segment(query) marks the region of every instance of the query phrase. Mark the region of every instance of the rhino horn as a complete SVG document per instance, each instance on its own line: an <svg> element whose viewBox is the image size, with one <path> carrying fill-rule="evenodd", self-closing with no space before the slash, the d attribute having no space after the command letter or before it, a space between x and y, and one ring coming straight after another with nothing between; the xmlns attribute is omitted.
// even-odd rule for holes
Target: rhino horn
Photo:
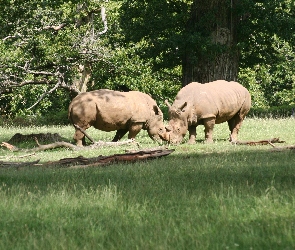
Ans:
<svg viewBox="0 0 295 250"><path fill-rule="evenodd" d="M187 106L187 102L184 102L184 104L182 104L179 108L180 111L185 111L183 109Z"/></svg>
<svg viewBox="0 0 295 250"><path fill-rule="evenodd" d="M168 101L166 98L165 103L168 107L170 110L171 106Z"/></svg>

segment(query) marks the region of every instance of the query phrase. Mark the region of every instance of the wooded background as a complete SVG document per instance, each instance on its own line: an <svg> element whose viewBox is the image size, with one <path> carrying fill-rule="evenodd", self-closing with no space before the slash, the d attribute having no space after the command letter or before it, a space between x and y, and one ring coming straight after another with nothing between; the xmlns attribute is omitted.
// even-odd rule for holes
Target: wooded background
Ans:
<svg viewBox="0 0 295 250"><path fill-rule="evenodd" d="M235 80L247 87L251 94L253 108L265 109L275 107L283 107L287 109L295 106L295 59L295 4L294 0L266 0L262 1L242 0L209 0L205 1L187 0L138 0L104 1L100 0L78 1L2 0L0 7L0 112L2 117L40 117L49 116L51 121L58 120L58 115L67 120L66 114L69 103L74 96L81 92L102 88L108 88L116 90L138 90L152 95L163 109L165 99L172 101L181 87L192 81L206 82L218 79Z"/></svg>

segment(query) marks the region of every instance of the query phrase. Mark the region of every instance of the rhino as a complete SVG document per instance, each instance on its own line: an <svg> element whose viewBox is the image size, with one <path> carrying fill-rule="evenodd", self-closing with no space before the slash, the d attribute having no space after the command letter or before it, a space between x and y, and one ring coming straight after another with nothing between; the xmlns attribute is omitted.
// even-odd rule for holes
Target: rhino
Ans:
<svg viewBox="0 0 295 250"><path fill-rule="evenodd" d="M213 142L213 129L215 124L219 124L227 121L230 132L230 141L236 141L239 130L246 115L249 111L251 106L251 97L247 89L238 83L233 81L229 82L224 80L219 80L203 84L196 82L192 82L181 89L178 93L173 104L171 106L167 100L165 102L169 109L169 122L167 127L166 125L166 140L173 144L177 144L181 143L188 130L189 132L189 144L194 144L196 137L196 127L199 125L204 125L205 129L205 142L209 143Z"/></svg>
<svg viewBox="0 0 295 250"><path fill-rule="evenodd" d="M141 129L147 130L149 137L156 141L165 138L165 126L163 122L163 113L152 98L146 94L138 91L122 92L105 89L101 89L88 92L81 93L73 99L69 106L68 112L68 116L73 125L77 125L84 130L85 130L92 126L100 130L108 132L111 131L117 131L112 141L118 141L129 131L128 138L133 139L139 133ZM74 140L76 141L77 146L81 146L85 145L85 135L75 126Z"/></svg>

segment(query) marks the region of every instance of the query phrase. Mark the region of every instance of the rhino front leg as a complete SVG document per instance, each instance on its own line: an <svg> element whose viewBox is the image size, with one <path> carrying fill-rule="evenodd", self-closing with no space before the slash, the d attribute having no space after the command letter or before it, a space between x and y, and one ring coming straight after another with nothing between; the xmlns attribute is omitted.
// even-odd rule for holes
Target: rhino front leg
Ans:
<svg viewBox="0 0 295 250"><path fill-rule="evenodd" d="M118 130L117 131L115 136L112 141L112 142L116 142L120 140L128 131L128 129L120 129Z"/></svg>
<svg viewBox="0 0 295 250"><path fill-rule="evenodd" d="M204 128L205 136L205 143L213 143L213 131L215 123L215 118L206 118L205 120L204 118L204 122L205 130Z"/></svg>
<svg viewBox="0 0 295 250"><path fill-rule="evenodd" d="M189 139L188 144L195 144L196 142L196 126L190 126L188 127L189 135Z"/></svg>
<svg viewBox="0 0 295 250"><path fill-rule="evenodd" d="M129 128L128 140L129 139L134 139L136 136L140 131L143 127L143 123L132 123Z"/></svg>

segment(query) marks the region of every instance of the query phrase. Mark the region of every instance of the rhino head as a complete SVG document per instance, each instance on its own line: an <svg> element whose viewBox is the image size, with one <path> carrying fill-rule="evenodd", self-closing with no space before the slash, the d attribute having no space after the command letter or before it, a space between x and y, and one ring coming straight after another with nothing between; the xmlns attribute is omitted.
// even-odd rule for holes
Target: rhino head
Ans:
<svg viewBox="0 0 295 250"><path fill-rule="evenodd" d="M181 143L188 129L188 123L187 119L188 117L188 113L187 102L184 102L182 105L178 106L173 105L173 106L170 105L167 100L165 102L169 109L169 122L167 127L166 125L166 131L165 138L172 144L177 144Z"/></svg>
<svg viewBox="0 0 295 250"><path fill-rule="evenodd" d="M153 107L153 113L150 118L147 122L146 127L148 134L150 138L156 141L160 141L162 140L167 141L166 130L165 126L163 122L163 114L159 107L155 105Z"/></svg>

